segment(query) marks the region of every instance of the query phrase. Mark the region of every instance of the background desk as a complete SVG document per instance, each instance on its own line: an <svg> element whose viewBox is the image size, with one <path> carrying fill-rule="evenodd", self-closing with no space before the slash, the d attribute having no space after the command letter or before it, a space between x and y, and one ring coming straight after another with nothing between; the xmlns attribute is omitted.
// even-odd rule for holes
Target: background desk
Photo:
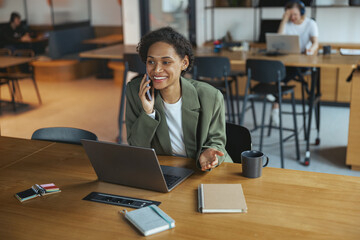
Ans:
<svg viewBox="0 0 360 240"><path fill-rule="evenodd" d="M109 45L118 44L116 43L121 43L123 40L123 35L121 34L111 34L113 35L109 35L92 39L88 39L83 41L84 44L95 44L104 46Z"/></svg>
<svg viewBox="0 0 360 240"><path fill-rule="evenodd" d="M0 68L5 68L22 64L30 62L34 59L30 57L22 57L4 56L0 56Z"/></svg>
<svg viewBox="0 0 360 240"><path fill-rule="evenodd" d="M212 47L201 47L194 50L195 56L221 56L228 57L235 70L244 70L245 63L247 58L257 58L280 60L287 66L317 67L322 69L320 78L321 86L322 100L347 101L351 102L350 107L350 122L347 155L346 163L354 169L360 169L360 143L359 139L360 133L359 123L357 119L360 106L360 100L358 91L359 87L350 87L354 84L357 86L360 84L360 74L354 74L352 84L345 81L350 72L360 63L360 56L342 56L338 54L314 56L298 55L288 55L272 57L262 56L253 52L232 52L224 50L218 53L213 53ZM122 60L124 52L132 53L136 52L136 46L132 45L125 45L120 44L112 46L80 53L80 56L86 58L102 58ZM246 78L240 78L239 86L240 86L239 92L244 94ZM301 96L300 83L291 83L295 85L300 85L296 89L295 95ZM351 90L353 93L351 96Z"/></svg>
<svg viewBox="0 0 360 240"><path fill-rule="evenodd" d="M56 143L52 143L43 149L34 148L34 152L5 167L0 170L0 235L2 239L137 239L144 239L137 230L118 213L123 207L85 201L81 199L92 191L96 191L161 201L160 207L176 221L176 228L145 238L149 239L294 239L358 239L360 235L360 182L358 177L343 176L272 168L264 168L263 177L256 179L248 179L241 176L241 164L225 163L213 171L206 173L198 171L186 181L169 193L161 193L96 181L96 176L81 146ZM197 186L201 183L242 183L248 207L248 214L201 214L197 212ZM14 197L14 193L24 190L36 183L50 183L55 182L61 189L61 193L37 198L21 203ZM1 143L2 155L39 142L0 137L1 141L10 142L11 147L3 148ZM193 160L171 157L160 157L161 164L168 165L194 167ZM1 157L0 162L7 160Z"/></svg>
<svg viewBox="0 0 360 240"><path fill-rule="evenodd" d="M110 59L121 60L123 59L123 54L126 53L136 53L136 45L130 45L116 44L118 45L114 45L93 50L82 52L78 55L82 58L106 59Z"/></svg>

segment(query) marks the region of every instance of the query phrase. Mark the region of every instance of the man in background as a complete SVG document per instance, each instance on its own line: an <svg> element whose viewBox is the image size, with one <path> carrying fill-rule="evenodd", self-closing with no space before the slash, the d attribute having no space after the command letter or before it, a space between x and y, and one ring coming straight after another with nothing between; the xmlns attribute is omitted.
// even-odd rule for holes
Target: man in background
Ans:
<svg viewBox="0 0 360 240"><path fill-rule="evenodd" d="M20 14L16 12L12 12L10 18L10 22L4 26L1 30L1 43L2 47L8 48L12 51L18 48L19 48L19 42L21 47L21 42L27 42L31 40L29 33L26 30L24 26L22 26L21 22L21 18Z"/></svg>

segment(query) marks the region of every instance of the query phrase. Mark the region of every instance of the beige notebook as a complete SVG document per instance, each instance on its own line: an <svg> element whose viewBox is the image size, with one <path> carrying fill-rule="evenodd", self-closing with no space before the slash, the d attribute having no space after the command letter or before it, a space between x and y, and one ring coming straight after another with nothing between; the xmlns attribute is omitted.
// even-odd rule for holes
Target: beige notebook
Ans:
<svg viewBox="0 0 360 240"><path fill-rule="evenodd" d="M199 212L204 213L222 213L243 212L247 212L247 207L241 184L199 184L198 190Z"/></svg>

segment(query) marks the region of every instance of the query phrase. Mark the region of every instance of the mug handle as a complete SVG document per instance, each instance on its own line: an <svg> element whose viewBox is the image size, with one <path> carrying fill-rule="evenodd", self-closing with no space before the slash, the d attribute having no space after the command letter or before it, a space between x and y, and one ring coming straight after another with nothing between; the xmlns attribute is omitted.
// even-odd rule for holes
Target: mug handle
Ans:
<svg viewBox="0 0 360 240"><path fill-rule="evenodd" d="M265 158L266 156L266 163L262 166L265 167L268 165L269 161L269 159L267 155L264 155Z"/></svg>

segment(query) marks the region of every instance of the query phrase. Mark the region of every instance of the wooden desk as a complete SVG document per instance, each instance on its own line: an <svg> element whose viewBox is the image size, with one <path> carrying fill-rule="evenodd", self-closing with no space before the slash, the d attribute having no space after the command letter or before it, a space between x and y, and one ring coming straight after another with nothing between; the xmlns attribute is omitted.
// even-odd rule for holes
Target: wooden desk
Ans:
<svg viewBox="0 0 360 240"><path fill-rule="evenodd" d="M0 170L0 235L2 239L118 239L358 239L360 235L360 182L358 177L336 175L271 168L264 168L262 177L255 179L241 177L241 164L225 163L213 171L206 173L198 171L187 180L169 193L161 193L96 181L96 176L81 146L55 143L22 159L14 164ZM161 201L160 208L176 220L176 228L145 238L117 212L124 208L82 200L90 191L95 191ZM197 186L201 183L242 183L248 208L248 213L240 214L201 214L197 212ZM36 198L20 204L13 194L28 188L35 183L48 183L54 181L61 189L62 193ZM160 157L161 164L168 165L194 167L193 160L171 157ZM17 148L29 144L33 144L33 140L19 140ZM4 137L0 137L3 142L8 140ZM9 139L14 143L15 139Z"/></svg>
<svg viewBox="0 0 360 240"><path fill-rule="evenodd" d="M292 54L280 56L271 57L263 55L256 53L256 51L252 52L242 52L244 51L232 52L224 50L218 53L213 53L213 49L210 47L202 47L194 50L194 54L197 56L221 56L228 57L232 65L241 65L245 64L247 58L262 59L269 59L282 61L286 66L301 67L329 67L344 66L354 68L356 68L357 64L360 60L360 56L342 56L338 54L335 54L323 56L317 56L315 55L311 56L296 54ZM80 57L87 58L99 58L114 59L123 60L123 53L136 53L136 45L128 45L118 44L111 46L97 49L83 52L79 54Z"/></svg>
<svg viewBox="0 0 360 240"><path fill-rule="evenodd" d="M33 58L29 57L22 57L4 56L0 56L0 68L5 68L18 65L25 63L27 63L33 60Z"/></svg>
<svg viewBox="0 0 360 240"><path fill-rule="evenodd" d="M118 73L114 74L110 73L108 67L108 61L113 59L122 60L123 58L123 54L128 52L131 53L136 52L136 46L134 45L130 45L116 44L118 45L114 45L93 50L86 51L79 54L80 57L83 58L97 59L101 61L101 68L100 72L101 72L98 77L101 78L107 78L111 77L112 78L118 74Z"/></svg>
<svg viewBox="0 0 360 240"><path fill-rule="evenodd" d="M52 144L52 142L40 141L31 141L24 139L13 138L7 137L0 137L0 169L11 165L18 161L19 161L38 151L43 149Z"/></svg>
<svg viewBox="0 0 360 240"><path fill-rule="evenodd" d="M113 35L103 36L105 37L100 37L92 39L85 40L81 43L88 44L94 44L107 46L105 45L111 45L119 43L122 43L123 39L123 35L121 34L111 34Z"/></svg>
<svg viewBox="0 0 360 240"><path fill-rule="evenodd" d="M119 44L111 46L110 46L82 52L78 55L83 58L107 59L115 59L122 60L123 58L123 54L126 53L132 53L136 52L136 45L128 45Z"/></svg>

